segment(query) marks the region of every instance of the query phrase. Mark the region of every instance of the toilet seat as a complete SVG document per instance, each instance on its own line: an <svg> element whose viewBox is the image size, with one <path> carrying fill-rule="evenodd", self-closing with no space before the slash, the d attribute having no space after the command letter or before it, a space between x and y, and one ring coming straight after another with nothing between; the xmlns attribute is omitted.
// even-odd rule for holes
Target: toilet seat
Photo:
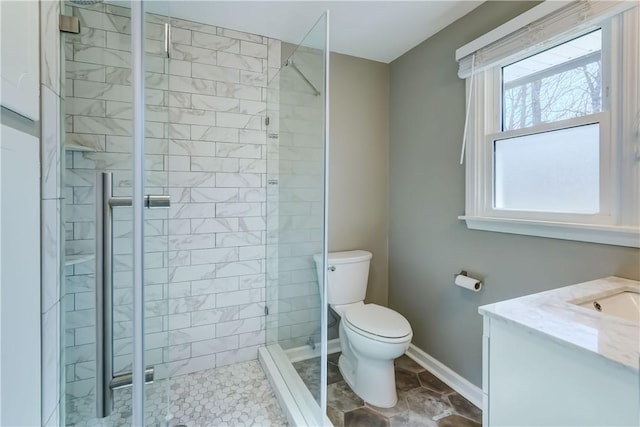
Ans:
<svg viewBox="0 0 640 427"><path fill-rule="evenodd" d="M357 333L378 341L389 342L401 342L411 335L412 331L409 323L403 316L391 309L374 304L364 304L349 309L344 313L345 326Z"/></svg>

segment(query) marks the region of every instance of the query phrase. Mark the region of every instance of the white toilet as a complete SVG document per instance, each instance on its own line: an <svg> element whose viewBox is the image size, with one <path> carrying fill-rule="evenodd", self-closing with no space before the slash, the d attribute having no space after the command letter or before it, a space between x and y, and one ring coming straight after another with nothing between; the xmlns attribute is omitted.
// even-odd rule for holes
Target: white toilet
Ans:
<svg viewBox="0 0 640 427"><path fill-rule="evenodd" d="M412 330L408 321L400 314L390 309L374 304L364 304L370 263L372 256L370 252L359 250L329 253L327 269L328 277L328 303L341 318L339 333L342 353L339 359L339 369L344 378L355 393L367 402L378 407L389 408L395 406L397 399L395 384L394 359L400 357L409 347L412 337ZM319 279L321 281L322 255L314 255Z"/></svg>

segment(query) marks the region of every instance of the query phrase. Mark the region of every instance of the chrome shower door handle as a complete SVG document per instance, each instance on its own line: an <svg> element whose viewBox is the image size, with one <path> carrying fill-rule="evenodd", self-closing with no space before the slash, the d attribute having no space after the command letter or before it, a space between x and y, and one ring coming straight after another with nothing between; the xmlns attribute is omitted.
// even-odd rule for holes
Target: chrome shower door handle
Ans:
<svg viewBox="0 0 640 427"><path fill-rule="evenodd" d="M112 410L112 392L110 386L113 376L112 357L113 353L112 306L112 211L111 203L112 193L112 173L99 173L98 178L96 226L96 311L96 418L103 418L110 415Z"/></svg>
<svg viewBox="0 0 640 427"><path fill-rule="evenodd" d="M145 207L150 208L170 208L170 195L145 195Z"/></svg>
<svg viewBox="0 0 640 427"><path fill-rule="evenodd" d="M132 207L132 197L112 196L113 184L113 174L109 172L100 172L98 178L96 224L96 311L96 418L103 418L111 414L113 403L113 389L131 384L132 377L130 373L125 373L114 377L113 372L113 253L112 241L113 237L112 209L116 207ZM146 208L170 208L170 195L146 195L144 203ZM146 382L153 381L154 370L151 366L146 373Z"/></svg>

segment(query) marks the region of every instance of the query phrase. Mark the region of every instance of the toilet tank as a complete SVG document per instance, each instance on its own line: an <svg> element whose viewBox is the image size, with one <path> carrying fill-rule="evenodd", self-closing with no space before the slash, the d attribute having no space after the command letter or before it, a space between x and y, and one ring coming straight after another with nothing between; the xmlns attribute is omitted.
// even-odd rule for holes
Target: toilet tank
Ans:
<svg viewBox="0 0 640 427"><path fill-rule="evenodd" d="M371 252L360 250L333 252L328 253L327 277L328 287L328 304L334 304L338 305L347 304L363 301L365 297L367 286L370 262L372 256ZM321 283L322 277L322 255L318 254L313 256L316 264L319 284Z"/></svg>

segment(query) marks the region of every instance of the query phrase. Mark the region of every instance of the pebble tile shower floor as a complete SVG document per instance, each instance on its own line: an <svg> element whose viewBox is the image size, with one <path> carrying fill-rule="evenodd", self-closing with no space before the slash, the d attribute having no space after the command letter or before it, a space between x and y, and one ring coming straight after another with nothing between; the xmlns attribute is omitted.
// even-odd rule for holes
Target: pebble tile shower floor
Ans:
<svg viewBox="0 0 640 427"><path fill-rule="evenodd" d="M171 378L169 386L166 381L159 381L147 387L146 410L146 426L173 427L181 425L188 427L229 427L258 426L265 427L288 426L286 418L279 405L257 360L222 367ZM131 388L116 390L114 404L114 412L106 422L87 416L74 421L76 426L118 426L131 425ZM166 386L170 387L171 404L169 410L173 416L167 423L165 419L166 409Z"/></svg>
<svg viewBox="0 0 640 427"><path fill-rule="evenodd" d="M424 368L405 355L395 360L396 386L399 402L392 408L379 408L365 402L354 393L344 380L338 369L338 360L340 353L335 353L328 356L327 415L335 427L481 427L482 411L476 407ZM320 367L319 360L315 358L294 363L295 368L316 399L319 395L319 389L316 385Z"/></svg>

